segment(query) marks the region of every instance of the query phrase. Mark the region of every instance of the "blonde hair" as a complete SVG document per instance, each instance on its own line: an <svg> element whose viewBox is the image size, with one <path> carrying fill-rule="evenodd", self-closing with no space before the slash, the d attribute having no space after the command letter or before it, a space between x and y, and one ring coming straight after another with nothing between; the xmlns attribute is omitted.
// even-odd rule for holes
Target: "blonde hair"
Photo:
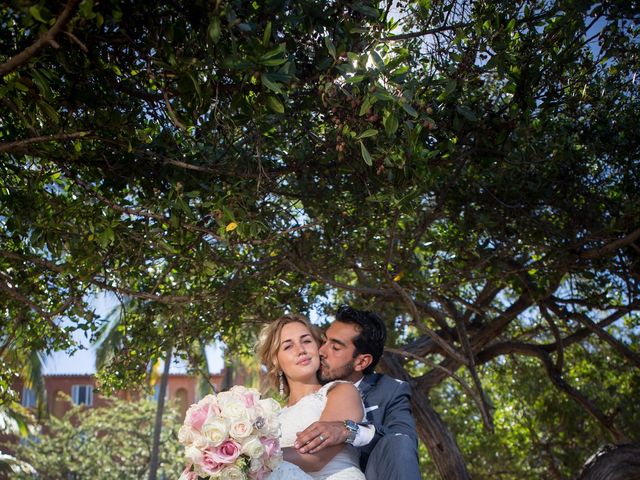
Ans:
<svg viewBox="0 0 640 480"><path fill-rule="evenodd" d="M312 325L306 316L299 314L288 314L278 318L262 327L256 349L260 363L266 367L267 371L267 378L269 385L277 391L279 387L281 370L278 362L277 355L280 345L280 340L281 332L284 326L290 323L297 322L302 324L309 329L313 338L319 346L322 344L322 336L319 330L316 326ZM284 393L285 397L289 395L289 385L286 376L282 375L284 386Z"/></svg>

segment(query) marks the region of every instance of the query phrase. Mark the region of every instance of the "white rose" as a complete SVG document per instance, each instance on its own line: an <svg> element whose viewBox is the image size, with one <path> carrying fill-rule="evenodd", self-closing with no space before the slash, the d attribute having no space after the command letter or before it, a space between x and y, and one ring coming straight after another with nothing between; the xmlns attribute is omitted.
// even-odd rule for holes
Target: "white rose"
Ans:
<svg viewBox="0 0 640 480"><path fill-rule="evenodd" d="M237 418L246 415L247 408L245 405L243 400L230 392L222 392L218 398L218 404L221 411L222 415L228 418Z"/></svg>
<svg viewBox="0 0 640 480"><path fill-rule="evenodd" d="M220 479L224 480L244 480L245 478L244 474L240 468L235 465L230 465L226 467L221 471Z"/></svg>
<svg viewBox="0 0 640 480"><path fill-rule="evenodd" d="M203 455L200 449L194 446L190 446L185 448L185 457L189 463L197 465L201 463L203 459Z"/></svg>
<svg viewBox="0 0 640 480"><path fill-rule="evenodd" d="M281 407L278 402L271 398L266 398L258 401L258 405L262 408L265 416L269 416L276 415L281 411Z"/></svg>
<svg viewBox="0 0 640 480"><path fill-rule="evenodd" d="M238 419L234 419L229 430L229 434L236 440L241 440L248 437L252 434L253 428L253 423L249 418L245 417Z"/></svg>
<svg viewBox="0 0 640 480"><path fill-rule="evenodd" d="M178 439L181 444L186 445L192 444L200 435L195 429L188 425L184 425L180 427L178 434Z"/></svg>
<svg viewBox="0 0 640 480"><path fill-rule="evenodd" d="M254 421L259 418L264 418L266 415L263 408L258 404L257 404L253 407L248 409L247 412L248 416L250 417L252 421Z"/></svg>
<svg viewBox="0 0 640 480"><path fill-rule="evenodd" d="M207 438L202 435L198 435L194 440L191 446L195 447L201 450L203 450L210 446L211 443L208 438Z"/></svg>
<svg viewBox="0 0 640 480"><path fill-rule="evenodd" d="M253 473L256 472L262 468L264 464L263 460L260 458L251 458L250 461L249 471Z"/></svg>
<svg viewBox="0 0 640 480"><path fill-rule="evenodd" d="M279 455L274 455L268 458L267 459L265 464L269 470L273 471L282 461L283 459L281 452Z"/></svg>
<svg viewBox="0 0 640 480"><path fill-rule="evenodd" d="M203 403L207 404L218 405L218 401L216 395L212 394L207 395L201 399L199 403Z"/></svg>
<svg viewBox="0 0 640 480"><path fill-rule="evenodd" d="M280 423L278 417L266 417L264 420L264 424L260 431L263 436L270 437L280 437Z"/></svg>
<svg viewBox="0 0 640 480"><path fill-rule="evenodd" d="M264 447L258 438L259 437L253 437L249 438L246 442L242 444L242 448L241 453L246 455L252 459L261 457L265 451Z"/></svg>
<svg viewBox="0 0 640 480"><path fill-rule="evenodd" d="M235 385L230 388L229 392L230 392L235 395L239 395L241 396L246 394L246 392L250 390L246 387L241 385Z"/></svg>
<svg viewBox="0 0 640 480"><path fill-rule="evenodd" d="M201 429L202 435L204 437L214 446L220 445L227 437L229 432L228 425L226 420L218 417L204 423Z"/></svg>
<svg viewBox="0 0 640 480"><path fill-rule="evenodd" d="M241 397L230 390L231 391L224 391L219 393L217 398L218 400L218 404L221 405L227 403L238 403Z"/></svg>

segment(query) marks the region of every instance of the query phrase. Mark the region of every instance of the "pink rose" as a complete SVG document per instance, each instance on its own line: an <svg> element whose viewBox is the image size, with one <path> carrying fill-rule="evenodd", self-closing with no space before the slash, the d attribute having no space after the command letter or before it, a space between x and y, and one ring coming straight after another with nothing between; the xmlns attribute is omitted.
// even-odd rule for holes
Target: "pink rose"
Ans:
<svg viewBox="0 0 640 480"><path fill-rule="evenodd" d="M270 457L279 452L280 448L279 447L279 442L277 439L266 437L261 437L260 440L263 445L265 449L265 456Z"/></svg>
<svg viewBox="0 0 640 480"><path fill-rule="evenodd" d="M255 401L254 396L251 392L249 392L245 395L244 399L245 403L245 407L250 408L254 406L255 405Z"/></svg>
<svg viewBox="0 0 640 480"><path fill-rule="evenodd" d="M218 463L225 464L230 464L235 462L241 452L241 447L238 443L233 440L229 439L224 441L217 447L211 448L211 458Z"/></svg>
<svg viewBox="0 0 640 480"><path fill-rule="evenodd" d="M188 425L197 430L200 430L207 417L209 413L210 406L207 404L193 404L189 409L186 414L184 425Z"/></svg>
<svg viewBox="0 0 640 480"><path fill-rule="evenodd" d="M201 402L192 405L186 413L184 424L190 426L199 431L201 430L203 424L207 421L220 415L220 409L216 404L210 403L206 403L201 401Z"/></svg>
<svg viewBox="0 0 640 480"><path fill-rule="evenodd" d="M214 455L216 448L212 447L204 450L203 455L203 459L201 465L202 471L207 475L211 476L216 474L224 468L224 464L215 459Z"/></svg>

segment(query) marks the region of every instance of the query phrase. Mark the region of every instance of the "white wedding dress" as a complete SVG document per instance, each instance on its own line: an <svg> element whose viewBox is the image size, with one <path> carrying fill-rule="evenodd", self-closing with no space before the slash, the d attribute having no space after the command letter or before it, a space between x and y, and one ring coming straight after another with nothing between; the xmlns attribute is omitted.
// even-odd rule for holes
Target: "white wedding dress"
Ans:
<svg viewBox="0 0 640 480"><path fill-rule="evenodd" d="M359 467L359 454L356 448L350 445L346 444L343 449L339 452L319 471L306 473L296 465L289 462L284 461L266 478L270 480L365 480L365 476ZM312 423L319 420L327 402L327 393L337 382L330 382L322 387L316 392L305 396L292 406L283 408L279 416L281 427L281 433L280 444L282 448L292 447L296 439L296 433L301 432Z"/></svg>

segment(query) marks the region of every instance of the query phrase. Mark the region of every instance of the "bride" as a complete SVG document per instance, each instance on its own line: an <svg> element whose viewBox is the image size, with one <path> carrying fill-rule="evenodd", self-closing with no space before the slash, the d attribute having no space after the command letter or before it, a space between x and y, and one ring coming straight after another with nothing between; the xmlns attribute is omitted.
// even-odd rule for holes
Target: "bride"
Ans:
<svg viewBox="0 0 640 480"><path fill-rule="evenodd" d="M280 444L283 449L284 461L268 476L268 480L365 480L365 476L359 468L359 453L353 446L346 444L326 448L315 454L300 454L293 447L297 434L315 421L339 421L350 420L358 422L364 420L364 411L359 391L349 382L337 381L321 386L316 375L320 365L319 349L321 339L316 328L303 315L285 315L262 328L258 348L258 355L262 364L266 366L268 377L273 386L279 387L281 394L287 398L287 405L280 414L281 432Z"/></svg>

